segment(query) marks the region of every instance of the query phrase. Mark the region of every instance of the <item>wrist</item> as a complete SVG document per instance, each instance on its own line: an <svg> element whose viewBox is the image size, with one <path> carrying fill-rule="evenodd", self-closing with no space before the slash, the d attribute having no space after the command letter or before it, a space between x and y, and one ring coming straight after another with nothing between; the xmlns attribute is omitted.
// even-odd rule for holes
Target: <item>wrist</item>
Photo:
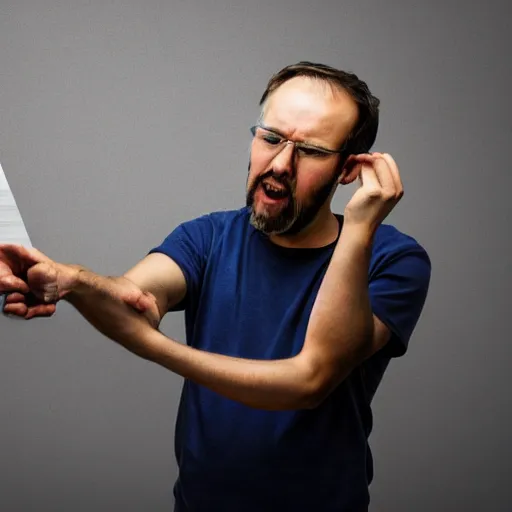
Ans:
<svg viewBox="0 0 512 512"><path fill-rule="evenodd" d="M363 248L371 248L373 242L375 231L372 227L364 223L358 223L345 220L342 229L340 236L340 240L343 239L343 243L350 242L359 245Z"/></svg>
<svg viewBox="0 0 512 512"><path fill-rule="evenodd" d="M83 278L86 269L80 265L72 264L61 264L59 269L61 276L61 282L59 287L60 291L61 299L70 299L78 293L84 283Z"/></svg>

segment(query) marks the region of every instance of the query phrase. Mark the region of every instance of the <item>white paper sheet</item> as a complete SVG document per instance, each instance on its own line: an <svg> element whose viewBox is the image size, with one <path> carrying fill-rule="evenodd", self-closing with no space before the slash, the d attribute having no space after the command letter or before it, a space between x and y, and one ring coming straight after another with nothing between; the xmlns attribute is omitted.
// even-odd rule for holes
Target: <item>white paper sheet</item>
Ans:
<svg viewBox="0 0 512 512"><path fill-rule="evenodd" d="M32 245L15 200L2 167L0 163L0 243L20 244L26 247L31 247ZM0 294L0 313L3 309L5 296Z"/></svg>

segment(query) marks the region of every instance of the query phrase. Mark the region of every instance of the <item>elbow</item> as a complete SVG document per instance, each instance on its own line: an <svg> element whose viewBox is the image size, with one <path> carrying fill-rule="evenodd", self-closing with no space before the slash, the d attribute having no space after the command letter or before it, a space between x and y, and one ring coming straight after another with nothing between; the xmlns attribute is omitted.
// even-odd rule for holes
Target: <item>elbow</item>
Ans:
<svg viewBox="0 0 512 512"><path fill-rule="evenodd" d="M356 367L370 355L372 350L370 342L361 344L351 351L346 351L344 355L332 356L320 355L311 351L303 350L295 359L297 366L299 378L300 396L301 408L308 409L313 409L319 407L340 384L349 376L352 371Z"/></svg>
<svg viewBox="0 0 512 512"><path fill-rule="evenodd" d="M322 404L329 394L324 388L311 388L313 389L308 389L303 392L300 398L299 409L315 409Z"/></svg>
<svg viewBox="0 0 512 512"><path fill-rule="evenodd" d="M318 408L330 395L336 386L326 379L322 380L313 380L310 382L305 384L302 389L299 400L299 408L312 410Z"/></svg>
<svg viewBox="0 0 512 512"><path fill-rule="evenodd" d="M338 373L333 372L329 367L320 365L316 366L308 365L308 368L302 374L298 396L299 406L300 409L314 409L320 406L327 398L339 383L343 380Z"/></svg>
<svg viewBox="0 0 512 512"><path fill-rule="evenodd" d="M346 356L340 361L339 359L335 360L329 358L308 356L303 352L296 357L299 379L298 378L300 408L307 409L314 409L320 406L341 383L349 376L352 371L365 357L362 351L352 357Z"/></svg>

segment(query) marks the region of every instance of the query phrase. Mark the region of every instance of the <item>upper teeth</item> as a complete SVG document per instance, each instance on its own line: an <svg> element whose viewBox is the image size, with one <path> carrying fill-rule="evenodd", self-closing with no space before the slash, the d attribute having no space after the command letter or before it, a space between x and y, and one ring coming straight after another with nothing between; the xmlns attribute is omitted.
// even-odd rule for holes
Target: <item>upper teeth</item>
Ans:
<svg viewBox="0 0 512 512"><path fill-rule="evenodd" d="M268 183L265 183L265 186L269 189L276 192L280 191L284 191L285 190L284 186L283 188L279 188L272 185Z"/></svg>

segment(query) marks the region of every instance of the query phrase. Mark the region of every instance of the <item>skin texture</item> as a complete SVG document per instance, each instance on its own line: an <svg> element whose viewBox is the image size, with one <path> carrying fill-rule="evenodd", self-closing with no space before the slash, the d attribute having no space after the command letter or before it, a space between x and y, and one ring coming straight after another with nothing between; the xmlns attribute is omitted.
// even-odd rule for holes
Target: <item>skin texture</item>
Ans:
<svg viewBox="0 0 512 512"><path fill-rule="evenodd" d="M359 364L386 344L390 336L389 330L371 311L368 293L368 270L373 239L376 230L404 194L397 165L391 155L378 153L350 156L342 167L338 155L314 162L297 158L290 144L277 154L272 155L252 143L248 190L269 171L292 182L297 204L305 206L312 204L316 191L335 177L338 183L347 184L359 179L359 185L345 209L343 227L311 314L303 347L299 354L291 358L272 361L248 360L200 351L177 342L163 335L157 328L161 319L170 306L186 295L186 285L182 272L174 262L162 255L150 255L121 277L103 277L79 266L57 263L35 249L0 245L0 291L9 292L4 312L28 319L53 314L58 300L67 300L99 331L135 354L207 387L224 396L256 408L279 410L316 407ZM310 142L328 148L339 148L357 121L357 106L347 94L313 80L298 78L285 83L272 94L264 108L263 118L266 124L278 129L290 139ZM298 233L269 235L272 242L287 247L320 247L335 241L338 234L338 223L330 208L334 187L329 197L319 209L311 223ZM269 216L279 215L280 206L268 203L260 192L255 191L253 207L256 212ZM30 289L31 300L26 299Z"/></svg>

